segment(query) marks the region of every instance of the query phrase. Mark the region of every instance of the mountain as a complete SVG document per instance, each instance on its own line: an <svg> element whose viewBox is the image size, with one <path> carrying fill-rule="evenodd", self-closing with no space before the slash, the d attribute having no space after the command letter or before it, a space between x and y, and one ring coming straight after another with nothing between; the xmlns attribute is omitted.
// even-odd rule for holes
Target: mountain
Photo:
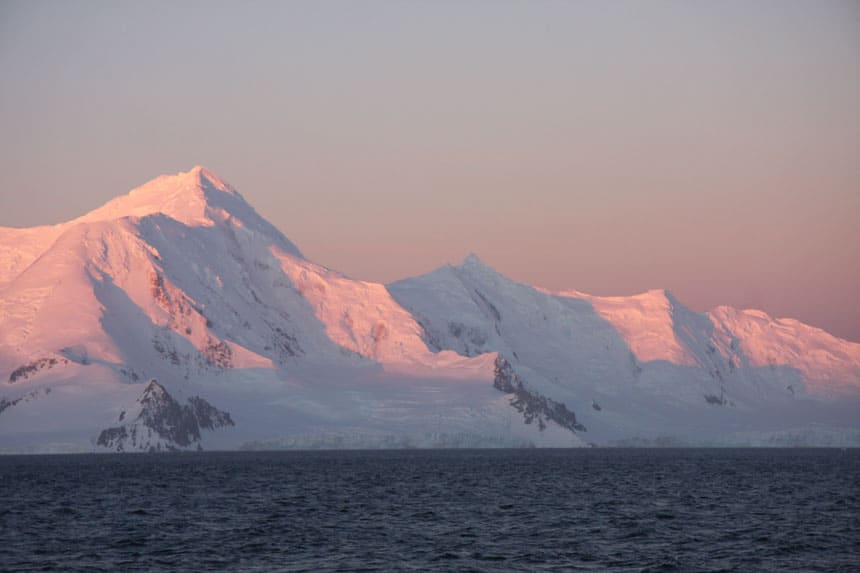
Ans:
<svg viewBox="0 0 860 573"><path fill-rule="evenodd" d="M720 307L708 313L693 312L668 291L655 290L629 297L596 297L577 292L553 293L509 280L471 255L459 266L446 266L426 275L393 283L389 288L396 300L413 314L424 329L427 345L436 350L449 349L471 357L493 352L504 358L536 394L547 396L569 407L598 443L633 444L855 444L860 423L860 346L793 320L775 320L760 311Z"/></svg>
<svg viewBox="0 0 860 573"><path fill-rule="evenodd" d="M792 320L775 320L760 312L720 307L708 313L693 312L665 290L628 297L595 297L577 292L553 293L509 280L471 255L462 263L388 285L355 280L307 260L293 243L264 219L230 185L203 167L156 179L79 218L59 225L24 229L0 228L0 451L133 451L137 450L347 447L483 447L686 444L860 444L860 346Z"/></svg>

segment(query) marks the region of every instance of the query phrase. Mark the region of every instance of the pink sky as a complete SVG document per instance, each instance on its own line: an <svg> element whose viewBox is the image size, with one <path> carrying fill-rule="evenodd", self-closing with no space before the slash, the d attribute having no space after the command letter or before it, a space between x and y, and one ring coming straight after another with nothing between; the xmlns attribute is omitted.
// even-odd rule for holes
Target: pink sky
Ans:
<svg viewBox="0 0 860 573"><path fill-rule="evenodd" d="M32 2L6 1L0 5L0 225L23 226L57 222L81 214L159 174L204 164L229 181L313 260L362 279L388 281L431 270L473 251L511 278L553 289L576 289L597 294L625 294L666 287L689 305L702 310L720 304L760 308L776 316L791 316L860 342L860 3L845 1L496 3L234 3Z"/></svg>

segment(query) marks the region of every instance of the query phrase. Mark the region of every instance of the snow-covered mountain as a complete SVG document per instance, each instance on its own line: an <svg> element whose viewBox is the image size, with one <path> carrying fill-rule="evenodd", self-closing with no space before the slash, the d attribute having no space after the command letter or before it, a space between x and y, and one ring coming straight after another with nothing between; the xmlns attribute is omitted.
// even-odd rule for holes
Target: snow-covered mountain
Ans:
<svg viewBox="0 0 860 573"><path fill-rule="evenodd" d="M792 320L773 320L762 312L721 307L707 314L692 312L668 292L654 291L631 297L601 298L576 292L552 293L508 280L471 255L461 264L388 285L354 280L305 259L297 247L250 207L235 189L202 167L156 179L75 220L58 225L25 229L0 228L0 451L115 451L214 448L564 446L624 444L860 444L860 346Z"/></svg>
<svg viewBox="0 0 860 573"><path fill-rule="evenodd" d="M588 430L580 435L599 444L860 444L860 344L845 341L793 320L773 319L760 311L720 307L708 313L693 312L667 291L652 291L629 297L596 297L577 292L553 293L509 280L471 255L459 267L446 266L428 274L389 285L390 293L422 324L428 346L475 357L493 351L508 362L533 392L565 404Z"/></svg>

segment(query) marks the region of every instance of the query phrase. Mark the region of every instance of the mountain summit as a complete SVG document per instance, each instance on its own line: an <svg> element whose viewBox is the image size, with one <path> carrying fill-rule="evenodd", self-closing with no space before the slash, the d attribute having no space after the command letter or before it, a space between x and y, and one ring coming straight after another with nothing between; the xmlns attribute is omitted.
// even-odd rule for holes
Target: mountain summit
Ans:
<svg viewBox="0 0 860 573"><path fill-rule="evenodd" d="M144 217L155 214L167 216L187 226L210 226L227 223L238 224L269 236L277 241L294 254L300 255L298 249L284 237L281 233L258 214L231 185L203 166L195 166L191 170L173 175L162 175L78 219L79 223L112 220L127 217Z"/></svg>
<svg viewBox="0 0 860 573"><path fill-rule="evenodd" d="M244 205L249 208L236 190L203 166L196 166L187 172L181 172L175 175L164 175L152 180L123 196L118 197L81 218L82 221L96 221L117 219L123 217L141 217L157 213L169 216L187 225L210 225L214 223L212 215L224 216L227 212L226 207Z"/></svg>
<svg viewBox="0 0 860 573"><path fill-rule="evenodd" d="M231 185L201 166L187 172L159 177L83 216L59 225L22 229L0 229L0 451L166 450L195 448L438 447L633 445L860 445L860 346L795 321L724 307L698 314L665 290L624 297L596 297L574 291L557 294L510 280L470 254L462 263L388 285L354 280L306 259L284 235L260 216Z"/></svg>

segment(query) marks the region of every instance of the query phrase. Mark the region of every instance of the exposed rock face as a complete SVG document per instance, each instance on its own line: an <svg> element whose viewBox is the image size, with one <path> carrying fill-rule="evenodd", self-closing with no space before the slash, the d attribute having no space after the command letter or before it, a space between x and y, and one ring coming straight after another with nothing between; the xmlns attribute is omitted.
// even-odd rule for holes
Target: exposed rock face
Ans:
<svg viewBox="0 0 860 573"><path fill-rule="evenodd" d="M222 427L235 425L229 413L217 409L210 404L204 399L198 396L194 396L188 399L189 406L184 406L185 410L191 409L199 427L203 429L212 430Z"/></svg>
<svg viewBox="0 0 860 573"><path fill-rule="evenodd" d="M39 372L40 370L53 368L59 364L68 364L68 359L59 359L52 357L45 357L21 366L14 370L10 375L8 381L10 383L14 383L20 380L25 380Z"/></svg>
<svg viewBox="0 0 860 573"><path fill-rule="evenodd" d="M514 395L510 402L512 406L522 413L526 424L530 424L536 421L540 430L545 430L547 420L554 422L560 426L571 431L587 431L583 425L578 423L574 412L569 410L565 404L549 399L535 392L526 389L522 380L505 358L498 356L495 362L495 374L493 386L500 391Z"/></svg>
<svg viewBox="0 0 860 573"><path fill-rule="evenodd" d="M145 451L170 451L188 448L201 440L201 429L214 430L222 427L235 425L229 413L217 409L199 396L190 397L185 405L178 403L158 381L151 380L136 402L139 412L133 419L129 419L125 410L120 415L118 421L126 424L103 430L97 438L97 445L112 449L119 452L132 450Z"/></svg>
<svg viewBox="0 0 860 573"><path fill-rule="evenodd" d="M0 452L91 451L97 437L103 450L179 449L214 445L231 450L252 442L280 447L377 447L576 446L616 444L757 445L774 435L809 436L809 445L860 444L860 345L792 320L772 318L760 311L721 307L701 314L686 307L668 291L657 290L631 296L597 297L574 291L555 293L511 280L471 255L459 265L446 265L427 274L387 285L355 280L310 261L224 181L200 166L186 173L160 177L90 213L58 225L25 229L0 228ZM229 410L242 428L230 429L231 417L179 388L191 388Z"/></svg>
<svg viewBox="0 0 860 573"><path fill-rule="evenodd" d="M5 410L23 402L29 402L38 398L41 396L48 396L51 392L51 388L48 387L41 390L33 390L24 395L14 399L0 398L0 414L2 414Z"/></svg>

